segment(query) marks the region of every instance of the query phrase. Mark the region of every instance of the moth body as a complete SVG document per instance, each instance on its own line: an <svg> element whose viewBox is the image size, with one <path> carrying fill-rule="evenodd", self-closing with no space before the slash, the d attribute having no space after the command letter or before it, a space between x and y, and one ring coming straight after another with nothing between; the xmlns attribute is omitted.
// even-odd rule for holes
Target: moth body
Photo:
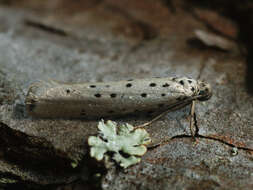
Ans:
<svg viewBox="0 0 253 190"><path fill-rule="evenodd" d="M206 100L211 97L211 89L209 84L185 77L175 78L162 78L140 79L124 81L106 82L87 83L79 84L64 84L52 81L48 82L44 81L32 84L29 89L26 99L27 110L29 114L36 117L49 118L99 118L124 115L130 114L134 114L139 112L144 113L151 113L153 112L167 110L170 106L184 104L190 104L193 99Z"/></svg>

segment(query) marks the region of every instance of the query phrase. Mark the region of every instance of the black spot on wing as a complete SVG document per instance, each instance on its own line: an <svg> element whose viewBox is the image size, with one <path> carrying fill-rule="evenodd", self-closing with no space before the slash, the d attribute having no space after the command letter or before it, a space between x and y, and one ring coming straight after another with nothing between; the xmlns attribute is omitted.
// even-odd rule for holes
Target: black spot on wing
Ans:
<svg viewBox="0 0 253 190"><path fill-rule="evenodd" d="M150 83L149 86L151 87L155 87L156 85L156 83Z"/></svg>
<svg viewBox="0 0 253 190"><path fill-rule="evenodd" d="M94 97L100 98L101 96L102 95L98 93L93 95L96 96Z"/></svg>
<svg viewBox="0 0 253 190"><path fill-rule="evenodd" d="M110 98L114 98L118 95L114 93L113 93L109 95L112 97Z"/></svg>
<svg viewBox="0 0 253 190"><path fill-rule="evenodd" d="M185 81L181 80L178 82L183 86L184 86L184 82Z"/></svg>
<svg viewBox="0 0 253 190"><path fill-rule="evenodd" d="M127 83L126 86L127 88L132 87L132 84L131 83Z"/></svg>
<svg viewBox="0 0 253 190"><path fill-rule="evenodd" d="M167 83L166 83L161 86L163 87L167 87L171 86Z"/></svg>

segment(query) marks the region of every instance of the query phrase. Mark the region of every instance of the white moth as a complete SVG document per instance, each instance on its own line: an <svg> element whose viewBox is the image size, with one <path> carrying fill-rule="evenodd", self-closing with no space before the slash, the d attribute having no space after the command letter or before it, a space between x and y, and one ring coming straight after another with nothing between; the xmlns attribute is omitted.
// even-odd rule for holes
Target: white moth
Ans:
<svg viewBox="0 0 253 190"><path fill-rule="evenodd" d="M47 82L43 81L32 84L29 89L26 99L26 106L29 114L36 117L49 118L100 118L125 115L130 114L160 112L176 107L179 108L189 104L194 100L199 100L201 101L208 100L212 94L210 85L204 82L185 77L171 77L169 78L162 78L140 79L124 81L108 82L101 82L77 84L64 84L52 81Z"/></svg>

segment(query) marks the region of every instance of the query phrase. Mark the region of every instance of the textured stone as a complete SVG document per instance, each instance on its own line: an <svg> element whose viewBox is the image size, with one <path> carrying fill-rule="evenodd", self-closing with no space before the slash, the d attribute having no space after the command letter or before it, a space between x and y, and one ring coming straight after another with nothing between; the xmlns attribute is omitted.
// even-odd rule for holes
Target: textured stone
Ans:
<svg viewBox="0 0 253 190"><path fill-rule="evenodd" d="M34 119L28 116L25 110L24 103L25 97L29 84L37 80L45 80L49 79L65 82L105 81L135 78L162 77L174 75L183 75L201 79L210 83L213 88L213 97L208 101L198 103L196 108L198 131L196 142L191 141L189 126L189 107L170 113L147 128L155 144L168 139L167 144L148 150L141 163L126 170L108 170L102 181L102 189L184 189L195 189L202 187L217 189L251 189L253 172L252 158L253 144L253 97L246 92L245 83L246 64L243 57L229 52L220 51L216 49L204 48L193 43L195 29L210 32L204 23L196 19L177 2L169 6L163 1L96 1L80 6L68 2L68 9L59 9L63 4L54 3L54 8L47 0L40 4L19 1L18 5L14 1L10 1L9 7L0 7L0 122L0 142L1 165L0 172L1 176L7 176L9 180L42 185L69 182L80 177L80 168L83 172L82 178L87 180L97 164L92 165L88 160L88 153L87 140L88 136L96 134L98 121L72 120L57 119L53 120ZM141 124L151 119L137 116L133 117L118 118L116 122L127 122L133 125ZM77 164L77 170L71 167ZM22 177L27 175L27 171L31 177ZM96 172L103 173L102 169Z"/></svg>

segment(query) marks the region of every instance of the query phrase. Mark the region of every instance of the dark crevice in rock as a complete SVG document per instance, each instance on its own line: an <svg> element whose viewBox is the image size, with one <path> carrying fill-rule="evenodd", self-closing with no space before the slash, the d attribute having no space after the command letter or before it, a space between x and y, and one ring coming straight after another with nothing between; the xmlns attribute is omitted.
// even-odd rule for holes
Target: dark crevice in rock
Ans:
<svg viewBox="0 0 253 190"><path fill-rule="evenodd" d="M253 149L241 146L236 145L232 143L227 142L227 141L222 139L209 136L200 135L199 132L199 128L198 126L196 114L194 112L194 122L195 130L195 134L194 136L182 134L183 135L177 135L170 138L171 139L164 140L159 143L150 146L147 148L151 148L151 149L161 145L163 145L170 141L171 140L175 139L188 138L192 138L194 140L196 138L202 138L217 141L226 145L231 146L229 147L234 147L238 149L249 151L253 151Z"/></svg>
<svg viewBox="0 0 253 190"><path fill-rule="evenodd" d="M245 147L239 146L236 145L228 142L224 140L218 138L207 136L205 136L197 134L197 135L194 136L194 138L201 138L206 139L217 141L222 143L231 147L233 147L243 150L249 151L253 151L253 149ZM183 134L181 135L177 135L170 138L170 140L176 139L187 138L193 138L191 135L187 135ZM161 143L159 144L164 144L162 143ZM168 139L167 141L169 141Z"/></svg>
<svg viewBox="0 0 253 190"><path fill-rule="evenodd" d="M0 172L0 179L2 180L3 179L7 179L5 180L10 179L12 179L13 183L14 182L21 180L21 179L22 178L18 177L17 176L7 172Z"/></svg>
<svg viewBox="0 0 253 190"><path fill-rule="evenodd" d="M183 135L177 135L170 138L171 139L164 140L159 143L150 146L147 148L151 148L151 149L161 145L163 145L170 141L171 140L175 139L188 138L192 138L194 140L196 138L202 138L217 141L226 145L231 146L229 147L234 147L238 149L249 151L253 151L253 149L241 146L236 145L232 143L227 142L227 141L220 138L217 138L209 136L200 135L199 133L199 129L197 119L196 113L194 113L194 122L195 130L195 134L194 136L182 134Z"/></svg>
<svg viewBox="0 0 253 190"><path fill-rule="evenodd" d="M37 189L35 190L49 189L54 186L54 187L57 185L49 185L45 187L46 186L41 186L31 181L27 180L24 181L23 177L21 176L14 175L10 173L6 172L7 173L0 173L0 187L2 187L6 190L11 190L15 189L24 190Z"/></svg>
<svg viewBox="0 0 253 190"><path fill-rule="evenodd" d="M253 149L245 147L235 145L235 144L227 142L227 141L217 138L208 136L198 135L195 137L200 138L208 139L220 142L227 145L231 147L233 147L243 150L249 151L253 151Z"/></svg>
<svg viewBox="0 0 253 190"><path fill-rule="evenodd" d="M67 155L63 152L56 150L51 143L42 138L29 136L19 131L12 129L3 123L0 122L0 150L2 153L2 158L7 161L27 167L46 171L51 170L60 172L64 172L73 170L70 163L73 162L67 158Z"/></svg>

